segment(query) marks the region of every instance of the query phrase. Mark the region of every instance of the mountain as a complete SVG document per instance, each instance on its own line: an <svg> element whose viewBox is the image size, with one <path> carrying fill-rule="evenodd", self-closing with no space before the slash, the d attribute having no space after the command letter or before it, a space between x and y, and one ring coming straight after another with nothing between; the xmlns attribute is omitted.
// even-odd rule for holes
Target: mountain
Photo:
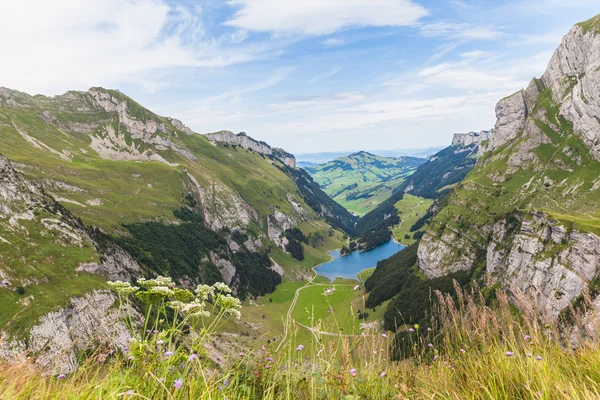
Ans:
<svg viewBox="0 0 600 400"><path fill-rule="evenodd" d="M429 223L415 253L407 252L394 262L395 267L430 278L429 283L456 274L466 274L483 285L506 288L515 301L521 292L531 295L538 300L533 306L556 316L581 300L586 286L590 287L590 298L597 305L600 258L600 122L597 117L600 104L600 15L572 28L554 53L545 72L540 79L533 79L526 88L499 101L496 107L497 122L488 140L481 142L476 165L445 199ZM405 288L397 288L396 295L387 310L388 326L393 325L401 312L407 320ZM368 285L375 291L387 283L380 277Z"/></svg>
<svg viewBox="0 0 600 400"><path fill-rule="evenodd" d="M327 163L313 167L304 168L328 195L349 210L361 215L374 208L382 201L391 195L392 191L397 187L420 165L426 162L426 159L410 157L391 158L381 157L361 150L348 156L341 157Z"/></svg>
<svg viewBox="0 0 600 400"><path fill-rule="evenodd" d="M394 216L403 211L401 206L399 210L398 203L408 194L421 198L435 200L440 198L464 178L476 163L476 158L481 142L485 143L489 135L487 131L477 133L455 134L451 145L432 156L429 160L418 167L413 174L394 188L391 195L359 220L356 227L358 231L364 233L374 229L381 224L388 226L396 224Z"/></svg>
<svg viewBox="0 0 600 400"><path fill-rule="evenodd" d="M390 157L394 158L403 157L408 157L427 158L434 154L443 148L443 146L434 146L436 147L422 148L394 149L392 150L369 150L369 153L382 157ZM304 153L296 154L300 166L304 163L319 164L323 164L348 155L352 152L321 152L319 153Z"/></svg>
<svg viewBox="0 0 600 400"><path fill-rule="evenodd" d="M4 304L0 324L0 357L14 355L25 350L40 354L39 362L46 366L54 356L67 370L75 364L77 352L84 351L94 330L102 327L110 338L122 338L122 325L110 323L115 297L106 290L106 279L130 281L141 276L168 275L186 287L221 281L230 284L240 299L271 293L284 275L292 279L304 277L313 266L328 259L327 251L341 246L343 233L332 229L327 220L340 229L352 229L356 218L332 200L302 171L296 169L294 156L244 135L225 131L205 136L197 134L177 120L156 115L119 91L93 88L86 92L71 91L56 97L34 96L0 87L0 301ZM303 243L295 242L293 258L287 232L296 226L312 236Z"/></svg>

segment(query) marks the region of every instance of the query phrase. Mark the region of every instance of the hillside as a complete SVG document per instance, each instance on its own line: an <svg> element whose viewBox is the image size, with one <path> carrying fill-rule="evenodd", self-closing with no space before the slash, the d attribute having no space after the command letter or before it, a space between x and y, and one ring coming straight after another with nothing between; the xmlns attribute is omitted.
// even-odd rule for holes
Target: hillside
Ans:
<svg viewBox="0 0 600 400"><path fill-rule="evenodd" d="M540 79L533 79L526 88L499 101L496 109L497 123L488 140L481 143L477 163L471 171L437 207L418 245L416 257L399 254L395 260L390 259L385 267L434 285L439 280L459 274L479 283L507 289L515 302L522 296L536 298L535 306L546 315L558 316L568 312L570 306L585 301L598 301L597 281L600 264L600 212L597 206L600 199L600 153L597 147L600 124L595 117L600 100L600 35L597 29L597 17L571 29L553 55L546 71ZM415 294L398 286L389 290L394 297L387 310L388 325L401 313L406 320L411 318L406 305ZM368 286L374 294L390 285L376 270ZM451 293L454 289L448 285L444 291ZM590 287L589 298L585 294L586 286Z"/></svg>
<svg viewBox="0 0 600 400"><path fill-rule="evenodd" d="M600 124L596 118L600 100L600 34L592 27L597 22L596 18L572 28L553 55L546 71L540 79L533 79L526 88L501 100L496 107L497 121L496 126L475 168L451 195L447 206L442 209L429 226L419 248L419 266L429 276L439 276L452 271L470 269L484 262L494 280L505 286L541 294L542 306L557 314L581 295L584 285L596 279L600 254L600 211L597 206L600 199L600 154L598 147Z"/></svg>
<svg viewBox="0 0 600 400"><path fill-rule="evenodd" d="M51 97L35 96L0 87L0 138L2 145L0 184L0 300L3 304L0 356L9 356L25 349L59 354L76 339L81 346L66 352L58 361L72 366L75 352L84 350L95 325L106 325L115 298L104 291L106 279L130 280L134 276L168 275L187 287L219 281L229 283L240 298L258 296L273 291L283 276L295 279L305 276L311 267L327 259L326 250L340 246L342 233L334 230L322 220L330 220L341 228L354 225L354 218L317 187L310 190L294 182L292 156L278 148L262 153L236 145L211 143L206 137L196 134L177 120L156 115L120 92L98 88ZM323 239L296 244L304 259L300 262L291 256L286 232L293 227L310 227L310 234ZM52 337L53 326L59 326L63 333ZM79 326L70 320L87 321Z"/></svg>
<svg viewBox="0 0 600 400"><path fill-rule="evenodd" d="M435 154L426 162L422 164L406 179L394 188L390 196L382 201L379 205L360 219L356 227L357 231L362 233L370 231L381 225L390 226L397 224L393 217L405 211L402 201L406 192L420 199L419 202L431 204L431 200L440 199L465 177L475 164L480 143L488 137L489 133L485 130L480 133L455 134L451 145ZM413 209L414 200L409 203L409 208Z"/></svg>
<svg viewBox="0 0 600 400"><path fill-rule="evenodd" d="M367 213L392 194L394 189L401 185L407 177L413 173L418 166L426 162L425 159L410 157L388 158L361 151L334 160L318 166L305 168L328 195L347 209L359 215Z"/></svg>

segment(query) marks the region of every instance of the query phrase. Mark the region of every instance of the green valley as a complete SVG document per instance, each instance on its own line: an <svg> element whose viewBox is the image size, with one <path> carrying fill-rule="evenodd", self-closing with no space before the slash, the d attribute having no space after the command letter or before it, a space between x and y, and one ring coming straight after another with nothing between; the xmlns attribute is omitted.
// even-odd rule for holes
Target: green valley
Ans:
<svg viewBox="0 0 600 400"><path fill-rule="evenodd" d="M402 157L394 158L382 157L362 151L313 167L307 167L306 169L327 194L347 209L359 215L365 214L373 209L390 196L394 190L402 184L419 166L427 161L426 159L411 157Z"/></svg>

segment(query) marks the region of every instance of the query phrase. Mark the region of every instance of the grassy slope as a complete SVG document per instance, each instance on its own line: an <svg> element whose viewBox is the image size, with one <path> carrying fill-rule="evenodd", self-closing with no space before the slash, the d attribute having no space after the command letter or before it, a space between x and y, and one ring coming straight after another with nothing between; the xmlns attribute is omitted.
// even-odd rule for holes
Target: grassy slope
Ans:
<svg viewBox="0 0 600 400"><path fill-rule="evenodd" d="M401 223L392 228L396 240L405 245L409 245L415 242L413 236L415 232L410 232L410 229L419 218L422 217L433 203L433 200L407 194L405 194L402 199L395 204L395 206L400 213ZM407 234L411 237L408 239L404 238Z"/></svg>
<svg viewBox="0 0 600 400"><path fill-rule="evenodd" d="M63 109L53 102L42 97L32 98L24 95L19 101L28 104L27 108L4 106L0 107L0 129L1 153L18 166L28 178L44 183L47 190L84 223L97 226L112 234L123 234L122 224L151 220L176 221L172 211L183 206L185 168L204 186L216 181L225 184L252 206L260 214L261 220L250 228L256 233L264 235L265 217L275 208L289 215L295 215L296 211L286 199L291 194L313 221L309 231L322 231L326 238L324 245L316 249L307 246L305 262L300 263L279 250L273 250L272 257L288 272L295 276L297 271L309 271L310 267L327 260L327 250L341 247L343 233L336 231L329 237L329 225L317 219L317 215L304 203L296 185L287 175L274 165L277 161L240 148L215 146L200 135L189 136L180 132L174 140L197 156L199 161L192 161L171 150L160 152L164 158L180 165L172 166L157 162L119 161L101 159L91 147L91 137L87 134L70 133L58 129L57 124L47 124L38 116L46 109L62 121L88 122L101 121L112 124L118 129L114 116L101 110L81 111L66 101ZM28 285L24 296L16 294L14 289L0 288L0 299L5 305L0 321L1 327L17 314L25 326L14 320L12 325L18 329L33 325L39 316L66 305L70 297L80 295L92 289L106 287L100 277L83 273L75 273L75 268L83 262L97 261L98 256L91 245L82 248L57 246L52 239L39 236L39 227L27 226L31 236L27 239L11 234L0 223L0 235L11 242L13 247L0 242L0 261L15 271L10 275L18 280L34 280L35 285ZM163 123L170 124L166 119L156 116L132 101L129 112L139 117L156 118ZM77 94L76 104L84 104L87 100L83 94ZM19 131L37 141L38 148L27 141ZM117 134L129 135L121 130ZM136 143L142 148L146 144Z"/></svg>
<svg viewBox="0 0 600 400"><path fill-rule="evenodd" d="M414 170L414 169L425 160L409 157L399 158L389 158L377 156L364 152L358 152L335 160L319 166L308 169L315 181L319 183L325 192L340 204L349 210L361 215L366 213L374 208L382 201L391 195L392 191L400 185Z"/></svg>

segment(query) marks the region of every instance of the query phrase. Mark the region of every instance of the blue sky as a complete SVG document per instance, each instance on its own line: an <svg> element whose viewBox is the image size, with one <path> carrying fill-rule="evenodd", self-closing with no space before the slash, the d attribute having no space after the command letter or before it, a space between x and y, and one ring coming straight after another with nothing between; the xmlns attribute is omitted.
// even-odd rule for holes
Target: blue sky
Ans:
<svg viewBox="0 0 600 400"><path fill-rule="evenodd" d="M425 147L449 144L452 133L491 128L495 122L494 107L499 99L525 86L532 77L541 75L561 38L575 22L585 20L600 12L597 0L534 0L526 1L454 0L203 0L105 0L96 2L80 0L4 0L0 17L0 42L5 56L0 66L0 85L31 93L55 94L97 86L119 89L157 113L178 118L200 134L221 129L243 132L295 153Z"/></svg>

